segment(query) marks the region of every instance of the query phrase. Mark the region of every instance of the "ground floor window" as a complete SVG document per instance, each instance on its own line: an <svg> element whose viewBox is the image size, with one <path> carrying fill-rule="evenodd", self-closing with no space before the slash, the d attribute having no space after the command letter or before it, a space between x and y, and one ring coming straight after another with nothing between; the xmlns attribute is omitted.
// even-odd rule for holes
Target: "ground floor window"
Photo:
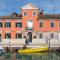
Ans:
<svg viewBox="0 0 60 60"><path fill-rule="evenodd" d="M26 38L26 36L25 36L22 38Z"/></svg>
<svg viewBox="0 0 60 60"><path fill-rule="evenodd" d="M32 37L36 39L38 37L34 36Z"/></svg>
<svg viewBox="0 0 60 60"><path fill-rule="evenodd" d="M51 34L51 39L55 38L54 37L54 34L52 32Z"/></svg>
<svg viewBox="0 0 60 60"><path fill-rule="evenodd" d="M22 33L16 33L16 39L21 39L22 37Z"/></svg>
<svg viewBox="0 0 60 60"><path fill-rule="evenodd" d="M9 38L10 40L11 36L11 33L5 33L5 38Z"/></svg>
<svg viewBox="0 0 60 60"><path fill-rule="evenodd" d="M41 40L43 38L43 34L41 32L39 36Z"/></svg>

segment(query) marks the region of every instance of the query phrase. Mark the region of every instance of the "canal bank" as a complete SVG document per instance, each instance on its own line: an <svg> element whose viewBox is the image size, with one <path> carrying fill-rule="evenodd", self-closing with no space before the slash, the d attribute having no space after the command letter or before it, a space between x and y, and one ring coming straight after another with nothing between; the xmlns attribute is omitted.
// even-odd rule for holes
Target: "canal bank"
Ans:
<svg viewBox="0 0 60 60"><path fill-rule="evenodd" d="M56 51L58 48L59 50L60 44L50 44L50 46L49 48L49 44L39 43L40 44L35 43L37 44L31 44L27 45L27 48L37 48L44 47L48 47L49 49L49 51ZM24 44L20 45L18 43L18 46L16 44L9 46L10 45L7 46L3 45L5 46L2 45L6 51L10 50L8 51L14 51L12 52L19 50L17 49L21 49L22 48ZM15 45L15 46L14 47L14 45Z"/></svg>

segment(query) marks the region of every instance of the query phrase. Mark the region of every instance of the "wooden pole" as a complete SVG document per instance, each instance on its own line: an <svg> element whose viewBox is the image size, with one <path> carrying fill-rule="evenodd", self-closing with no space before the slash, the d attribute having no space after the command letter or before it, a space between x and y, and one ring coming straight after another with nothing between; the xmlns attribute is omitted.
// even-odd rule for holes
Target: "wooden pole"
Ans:
<svg viewBox="0 0 60 60"><path fill-rule="evenodd" d="M49 44L48 42L49 46L49 48L48 46L50 52L50 37L49 39Z"/></svg>

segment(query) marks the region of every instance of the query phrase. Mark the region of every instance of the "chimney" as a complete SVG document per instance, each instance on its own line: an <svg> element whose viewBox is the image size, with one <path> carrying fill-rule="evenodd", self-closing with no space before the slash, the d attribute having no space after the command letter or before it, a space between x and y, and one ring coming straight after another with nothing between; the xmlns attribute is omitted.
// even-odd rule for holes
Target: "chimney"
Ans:
<svg viewBox="0 0 60 60"><path fill-rule="evenodd" d="M44 16L44 10L41 10L40 14L43 16Z"/></svg>

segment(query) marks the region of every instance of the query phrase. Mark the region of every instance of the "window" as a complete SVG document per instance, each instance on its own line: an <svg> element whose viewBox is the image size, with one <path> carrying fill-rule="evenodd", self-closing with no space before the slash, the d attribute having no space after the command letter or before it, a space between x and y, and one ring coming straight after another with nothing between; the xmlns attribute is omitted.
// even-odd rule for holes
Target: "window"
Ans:
<svg viewBox="0 0 60 60"><path fill-rule="evenodd" d="M24 12L24 16L27 16L27 12Z"/></svg>
<svg viewBox="0 0 60 60"><path fill-rule="evenodd" d="M16 22L16 27L22 27L22 23L20 22Z"/></svg>
<svg viewBox="0 0 60 60"><path fill-rule="evenodd" d="M54 37L54 34L52 32L51 34L51 39L55 38Z"/></svg>
<svg viewBox="0 0 60 60"><path fill-rule="evenodd" d="M16 39L21 39L22 37L22 33L16 33Z"/></svg>
<svg viewBox="0 0 60 60"><path fill-rule="evenodd" d="M32 20L28 20L27 23L27 28L29 29L33 29L33 24Z"/></svg>
<svg viewBox="0 0 60 60"><path fill-rule="evenodd" d="M11 36L11 33L5 33L5 38L9 38L10 40Z"/></svg>
<svg viewBox="0 0 60 60"><path fill-rule="evenodd" d="M2 22L0 22L0 28L3 27Z"/></svg>
<svg viewBox="0 0 60 60"><path fill-rule="evenodd" d="M36 12L33 12L33 16L36 16Z"/></svg>
<svg viewBox="0 0 60 60"><path fill-rule="evenodd" d="M33 37L36 38L36 36Z"/></svg>
<svg viewBox="0 0 60 60"><path fill-rule="evenodd" d="M59 28L60 26L60 21L59 23Z"/></svg>
<svg viewBox="0 0 60 60"><path fill-rule="evenodd" d="M26 38L26 36L25 36L22 38Z"/></svg>
<svg viewBox="0 0 60 60"><path fill-rule="evenodd" d="M5 22L5 27L10 28L11 28L11 23L9 22Z"/></svg>
<svg viewBox="0 0 60 60"><path fill-rule="evenodd" d="M40 23L40 27L43 27L43 23L41 21Z"/></svg>
<svg viewBox="0 0 60 60"><path fill-rule="evenodd" d="M54 22L51 22L51 27L54 27Z"/></svg>
<svg viewBox="0 0 60 60"><path fill-rule="evenodd" d="M41 40L43 37L42 33L41 32L39 36Z"/></svg>

